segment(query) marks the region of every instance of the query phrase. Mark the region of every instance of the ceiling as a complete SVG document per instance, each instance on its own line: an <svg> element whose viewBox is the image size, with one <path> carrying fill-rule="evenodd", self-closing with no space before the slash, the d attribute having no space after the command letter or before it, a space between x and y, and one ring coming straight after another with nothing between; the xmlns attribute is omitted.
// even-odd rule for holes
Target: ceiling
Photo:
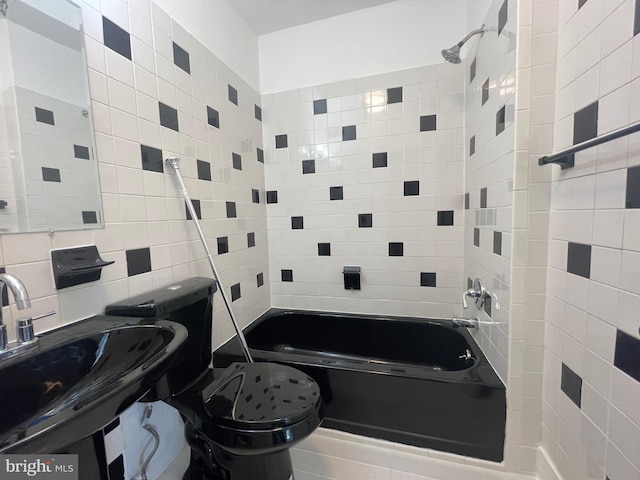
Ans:
<svg viewBox="0 0 640 480"><path fill-rule="evenodd" d="M389 3L397 0L227 0L231 5L251 27L257 35L261 35L350 12Z"/></svg>

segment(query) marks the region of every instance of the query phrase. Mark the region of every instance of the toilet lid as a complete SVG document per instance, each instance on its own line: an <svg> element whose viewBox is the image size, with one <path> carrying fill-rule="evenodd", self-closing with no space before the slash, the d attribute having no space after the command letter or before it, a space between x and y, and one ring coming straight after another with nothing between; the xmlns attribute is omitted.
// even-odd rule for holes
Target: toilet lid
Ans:
<svg viewBox="0 0 640 480"><path fill-rule="evenodd" d="M272 363L260 362L258 363L234 363L227 368L220 377L203 390L202 395L205 412L219 424L240 429L270 429L293 424L301 421L314 414L320 402L320 390L315 381L304 373L288 366Z"/></svg>

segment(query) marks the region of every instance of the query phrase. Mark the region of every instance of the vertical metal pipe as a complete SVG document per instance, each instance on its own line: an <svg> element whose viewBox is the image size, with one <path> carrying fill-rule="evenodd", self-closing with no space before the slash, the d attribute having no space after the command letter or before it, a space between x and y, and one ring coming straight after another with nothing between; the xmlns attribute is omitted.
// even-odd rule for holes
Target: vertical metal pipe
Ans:
<svg viewBox="0 0 640 480"><path fill-rule="evenodd" d="M202 230L196 213L183 180L179 165L180 159L176 157L166 158L166 162L175 172L187 207L193 220L202 243L216 282L223 298L224 302L241 345L245 357L248 363L253 363L246 340L233 312L230 301L222 284L216 268L209 248Z"/></svg>

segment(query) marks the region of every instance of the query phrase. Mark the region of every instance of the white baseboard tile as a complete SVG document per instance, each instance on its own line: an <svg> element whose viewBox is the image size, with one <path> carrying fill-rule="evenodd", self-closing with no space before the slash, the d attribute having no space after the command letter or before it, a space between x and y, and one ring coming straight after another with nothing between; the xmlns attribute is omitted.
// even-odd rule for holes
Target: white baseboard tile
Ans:
<svg viewBox="0 0 640 480"><path fill-rule="evenodd" d="M553 462L543 447L539 446L536 465L539 479L542 480L563 480L563 478L558 471Z"/></svg>

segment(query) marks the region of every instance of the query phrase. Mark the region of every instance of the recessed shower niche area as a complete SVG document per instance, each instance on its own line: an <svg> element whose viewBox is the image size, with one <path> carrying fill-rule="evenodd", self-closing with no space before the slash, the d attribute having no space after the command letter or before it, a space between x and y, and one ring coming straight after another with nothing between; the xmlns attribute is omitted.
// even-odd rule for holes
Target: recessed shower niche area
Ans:
<svg viewBox="0 0 640 480"><path fill-rule="evenodd" d="M291 463L295 480L436 480L455 479L636 480L640 477L640 326L636 313L640 304L640 231L639 60L640 0L366 0L345 2L205 0L81 0L0 0L0 272L19 277L30 294L31 308L19 311L12 292L2 300L9 343L19 337L16 320L56 312L33 323L43 345L67 329L93 325L95 315L140 315L165 327L177 310L198 302L201 331L186 323L190 335L179 359L199 357L198 369L212 357L212 367L183 389L161 375L101 423L86 443L103 479L239 478L235 465L254 465L267 437ZM52 261L63 253L98 250L100 278L61 288L54 280ZM277 363L281 382L267 385L252 372L233 320L244 330L254 364ZM26 432L58 404L48 404L24 425ZM290 473L262 468L265 479L290 480ZM0 431L0 453L11 453L13 437ZM226 386L220 389L196 387L209 375ZM290 409L280 418L266 412L267 407ZM210 256L219 270L219 284L213 281ZM237 416L216 410L232 403ZM184 401L195 389L196 407ZM0 351L0 376L8 364Z"/></svg>

